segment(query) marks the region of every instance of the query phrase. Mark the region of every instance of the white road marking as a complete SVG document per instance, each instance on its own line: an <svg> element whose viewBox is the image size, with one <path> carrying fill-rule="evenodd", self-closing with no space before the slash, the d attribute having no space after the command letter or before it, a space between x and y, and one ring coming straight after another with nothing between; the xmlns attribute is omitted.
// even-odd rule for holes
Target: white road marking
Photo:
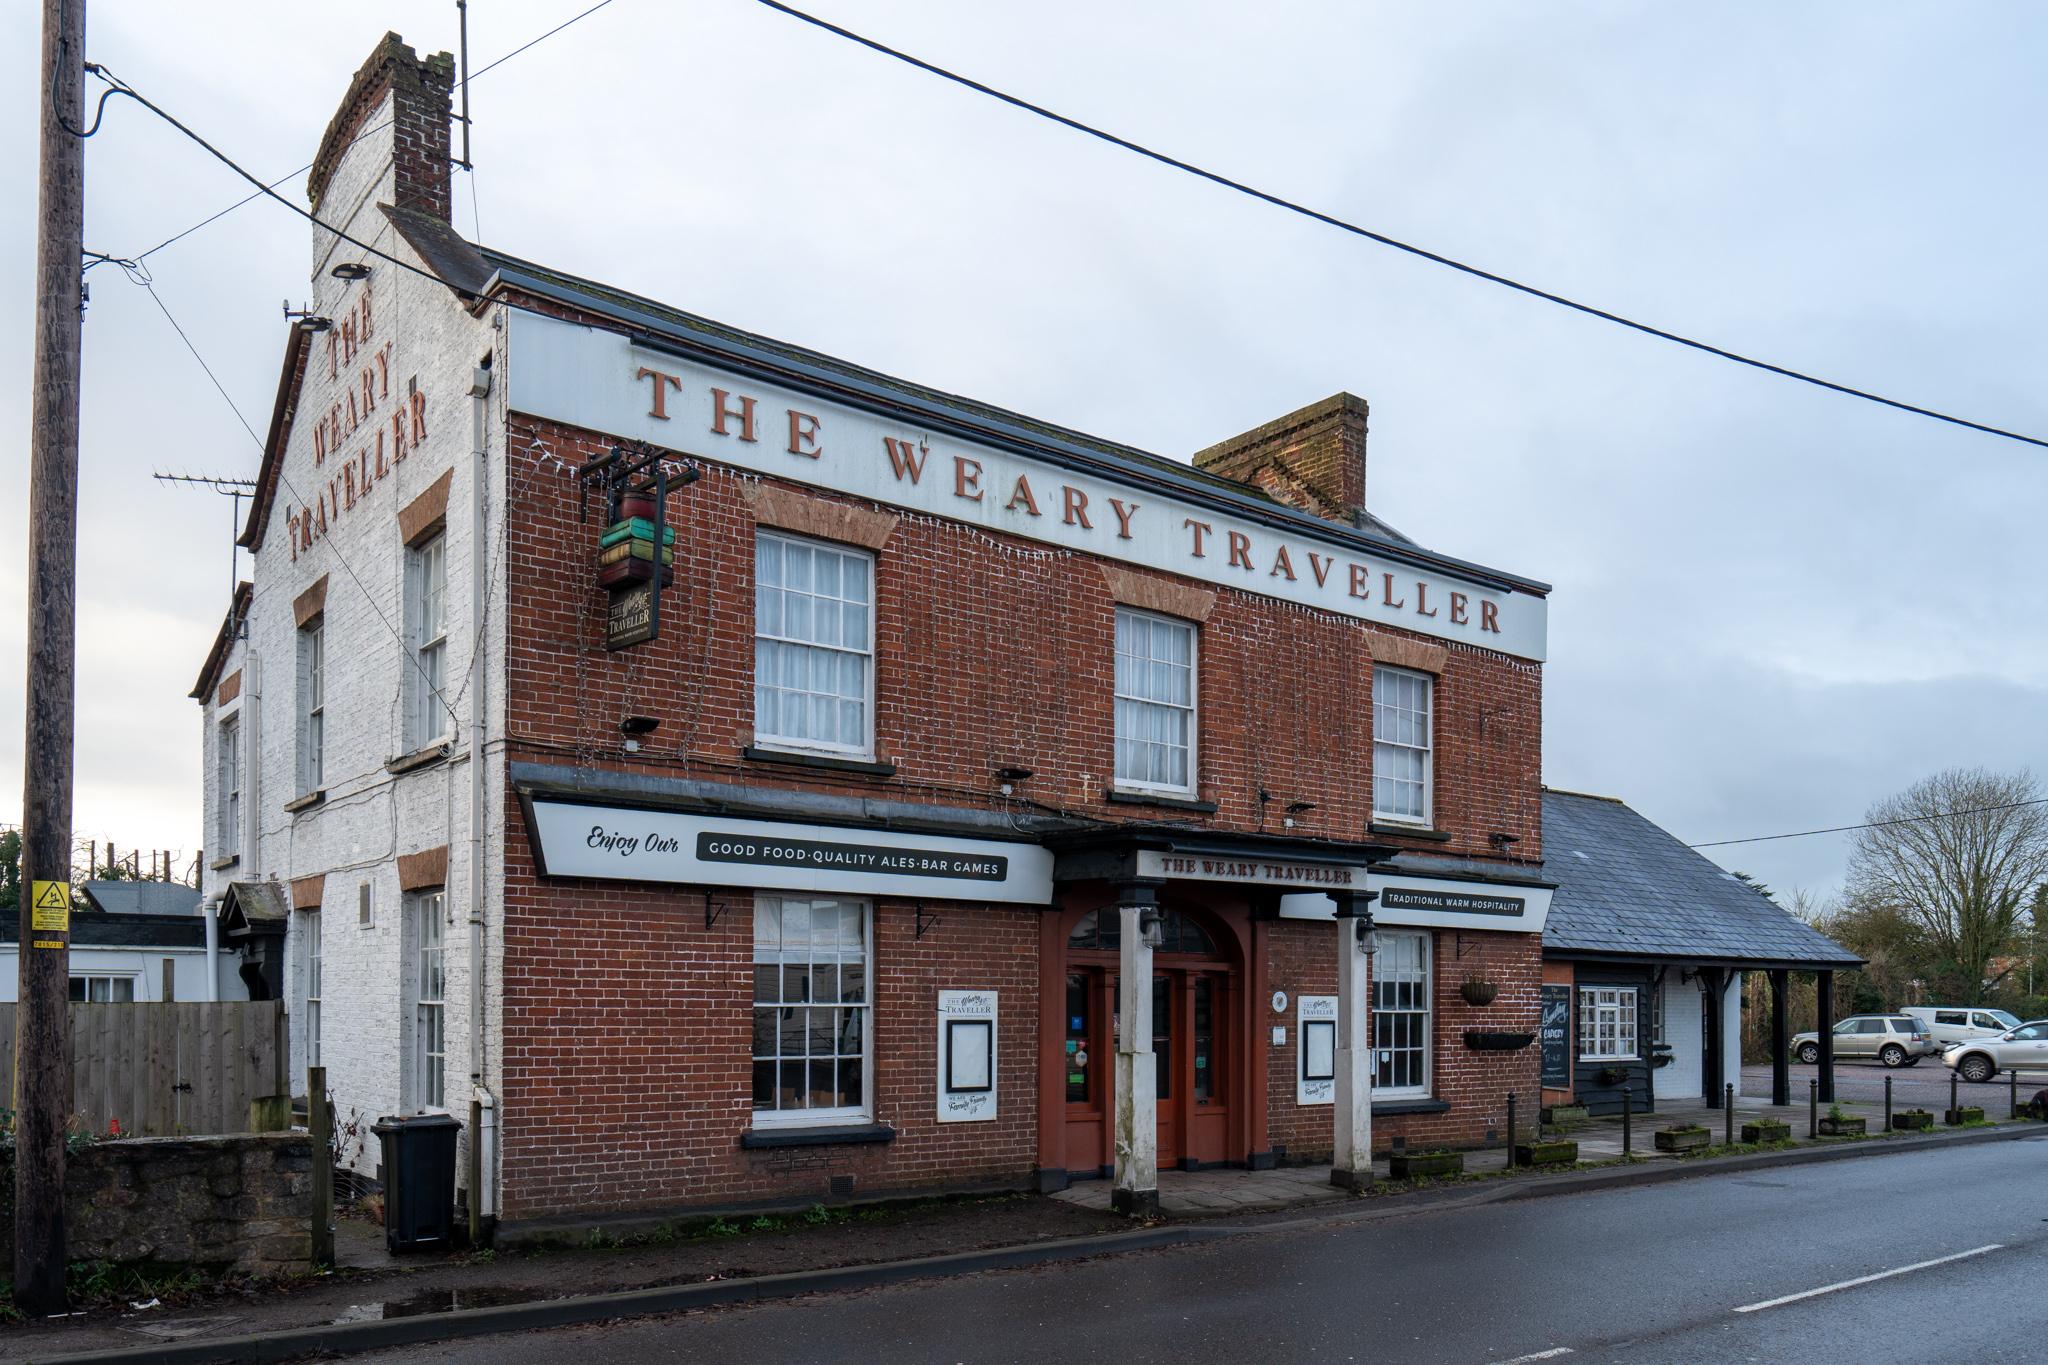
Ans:
<svg viewBox="0 0 2048 1365"><path fill-rule="evenodd" d="M2002 1248L2004 1244L1990 1244L1981 1247L1864 1276L1776 1298L1735 1308L1735 1313L1751 1313L1890 1278L1912 1272L1982 1255Z"/></svg>
<svg viewBox="0 0 2048 1365"><path fill-rule="evenodd" d="M1565 1347L1558 1347L1525 1355L1497 1363L1497 1365L1528 1365L1533 1362L1555 1359L1574 1354L1573 1348Z"/></svg>

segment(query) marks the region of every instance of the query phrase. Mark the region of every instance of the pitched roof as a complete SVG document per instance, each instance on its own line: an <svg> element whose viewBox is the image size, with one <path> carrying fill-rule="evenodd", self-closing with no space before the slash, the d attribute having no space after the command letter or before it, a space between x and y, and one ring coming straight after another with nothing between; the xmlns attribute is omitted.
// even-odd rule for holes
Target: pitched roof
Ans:
<svg viewBox="0 0 2048 1365"><path fill-rule="evenodd" d="M91 880L82 884L83 895L92 907L102 913L118 915L150 914L159 915L195 915L202 897L197 889L174 882L111 880Z"/></svg>
<svg viewBox="0 0 2048 1365"><path fill-rule="evenodd" d="M204 704L209 693L219 679L219 671L229 656L253 597L253 584L245 580L238 584L228 609L193 689L187 696Z"/></svg>
<svg viewBox="0 0 2048 1365"><path fill-rule="evenodd" d="M118 916L73 912L69 940L74 948L99 947L122 948L203 948L205 941L204 919L196 915L125 914ZM0 943L18 944L20 931L19 910L0 910Z"/></svg>
<svg viewBox="0 0 2048 1365"><path fill-rule="evenodd" d="M1543 792L1544 875L1557 883L1543 937L1545 951L1819 967L1854 967L1862 960L1618 800L1547 789Z"/></svg>

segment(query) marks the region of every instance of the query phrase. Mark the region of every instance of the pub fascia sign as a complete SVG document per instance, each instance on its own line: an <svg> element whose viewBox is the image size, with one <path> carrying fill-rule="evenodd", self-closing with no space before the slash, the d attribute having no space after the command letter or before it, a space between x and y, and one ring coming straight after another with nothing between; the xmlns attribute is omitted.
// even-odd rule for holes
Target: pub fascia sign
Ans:
<svg viewBox="0 0 2048 1365"><path fill-rule="evenodd" d="M509 407L519 412L930 515L1252 592L1343 615L1536 660L1545 657L1546 600L1345 548L1043 460L919 430L917 426L640 347L625 335L516 310L509 315Z"/></svg>
<svg viewBox="0 0 2048 1365"><path fill-rule="evenodd" d="M1375 923L1391 926L1443 927L1541 933L1547 918L1552 889L1546 886L1485 883L1372 872L1363 879L1364 888L1377 894L1371 906ZM1278 914L1287 919L1331 920L1335 905L1326 894L1306 892L1281 896Z"/></svg>
<svg viewBox="0 0 2048 1365"><path fill-rule="evenodd" d="M1282 859L1225 857L1140 850L1137 854L1136 874L1139 878L1227 883L1242 886L1279 887L1319 887L1336 890L1365 888L1367 880L1364 867L1292 862Z"/></svg>
<svg viewBox="0 0 2048 1365"><path fill-rule="evenodd" d="M874 830L712 817L665 811L593 805L535 797L530 803L531 830L544 875L772 889L1045 904L1051 897L1052 855L1041 846Z"/></svg>

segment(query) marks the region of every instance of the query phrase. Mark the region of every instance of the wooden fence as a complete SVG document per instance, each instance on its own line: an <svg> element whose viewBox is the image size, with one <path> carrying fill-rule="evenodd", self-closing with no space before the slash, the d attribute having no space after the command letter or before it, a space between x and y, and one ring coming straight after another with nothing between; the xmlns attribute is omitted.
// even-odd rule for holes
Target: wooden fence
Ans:
<svg viewBox="0 0 2048 1365"><path fill-rule="evenodd" d="M250 1101L289 1092L286 1019L281 1001L74 1003L68 1005L73 1057L72 1110L77 1127L102 1134L117 1120L123 1134L149 1136L232 1134L250 1130ZM0 1095L13 1097L17 1004L0 1001Z"/></svg>

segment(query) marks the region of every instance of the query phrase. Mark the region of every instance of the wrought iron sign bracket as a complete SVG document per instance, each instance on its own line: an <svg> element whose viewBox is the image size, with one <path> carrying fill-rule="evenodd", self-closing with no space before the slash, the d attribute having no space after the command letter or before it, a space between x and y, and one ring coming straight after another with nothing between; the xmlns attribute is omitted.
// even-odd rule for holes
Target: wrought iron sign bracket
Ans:
<svg viewBox="0 0 2048 1365"><path fill-rule="evenodd" d="M714 928L730 906L719 900L711 889L703 889L704 902L704 927L708 931Z"/></svg>
<svg viewBox="0 0 2048 1365"><path fill-rule="evenodd" d="M940 916L929 913L925 904L921 900L915 904L915 922L914 939L921 940L928 929L937 927L943 921Z"/></svg>

